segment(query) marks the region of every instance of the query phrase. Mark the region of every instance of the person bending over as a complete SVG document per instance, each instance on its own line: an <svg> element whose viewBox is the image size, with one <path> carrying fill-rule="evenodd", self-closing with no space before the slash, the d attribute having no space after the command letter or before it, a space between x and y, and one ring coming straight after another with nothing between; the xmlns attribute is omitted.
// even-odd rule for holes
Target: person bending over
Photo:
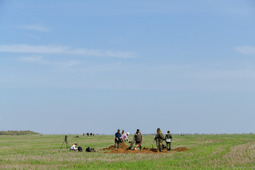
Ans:
<svg viewBox="0 0 255 170"><path fill-rule="evenodd" d="M70 149L71 151L75 151L79 148L77 148L78 144L76 143L72 145Z"/></svg>
<svg viewBox="0 0 255 170"><path fill-rule="evenodd" d="M137 129L137 131L134 136L134 139L131 143L130 147L126 149L128 150L132 149L132 148L134 144L139 147L140 150L142 150L142 146L143 138L141 133L139 129Z"/></svg>
<svg viewBox="0 0 255 170"><path fill-rule="evenodd" d="M128 138L129 132L125 133L124 132L120 138L122 142L128 141L130 144L130 142Z"/></svg>

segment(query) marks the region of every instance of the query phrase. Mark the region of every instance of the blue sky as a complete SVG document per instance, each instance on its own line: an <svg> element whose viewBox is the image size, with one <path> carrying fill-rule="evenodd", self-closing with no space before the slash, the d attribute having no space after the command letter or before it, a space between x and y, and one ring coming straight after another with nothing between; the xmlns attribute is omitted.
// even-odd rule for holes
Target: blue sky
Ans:
<svg viewBox="0 0 255 170"><path fill-rule="evenodd" d="M156 0L124 1L114 0L104 1L100 0L90 1L76 0L72 1L62 0L51 1L13 0L0 0L0 125L1 130L32 130L42 133L77 133L90 132L112 134L118 128L133 132L139 127L143 133L150 133L155 132L156 128L161 127L164 132L169 129L174 133L245 133L254 132L255 107L254 103L255 97L255 2L251 0L182 0L178 1L168 0Z"/></svg>

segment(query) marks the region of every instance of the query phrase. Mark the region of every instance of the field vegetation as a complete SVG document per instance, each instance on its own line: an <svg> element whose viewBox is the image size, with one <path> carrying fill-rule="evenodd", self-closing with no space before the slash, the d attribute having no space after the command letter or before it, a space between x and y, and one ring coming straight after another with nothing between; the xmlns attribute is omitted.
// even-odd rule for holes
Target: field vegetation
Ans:
<svg viewBox="0 0 255 170"><path fill-rule="evenodd" d="M182 136L178 135L173 135L173 141L172 148L183 147L189 148L191 150L180 152L172 151L160 154L156 153L147 154L131 153L126 154L106 153L109 151L101 150L113 144L113 136L95 135L97 136L80 136L79 138L75 138L75 136L68 135L68 139L69 145L76 142L85 149L88 147L96 148L97 152L77 152L69 151L69 148L65 148L65 143L62 149L60 148L64 140L64 135L32 135L16 136L0 135L0 169L87 169L171 169L244 169L255 169L255 134L234 134L232 135L186 135ZM152 135L145 135L143 147L155 147Z"/></svg>

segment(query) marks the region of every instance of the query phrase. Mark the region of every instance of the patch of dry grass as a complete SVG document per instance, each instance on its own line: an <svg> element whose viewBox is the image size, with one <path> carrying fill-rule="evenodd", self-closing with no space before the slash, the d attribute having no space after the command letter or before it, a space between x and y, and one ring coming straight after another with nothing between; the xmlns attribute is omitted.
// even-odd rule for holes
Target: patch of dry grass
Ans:
<svg viewBox="0 0 255 170"><path fill-rule="evenodd" d="M224 158L228 160L227 162L229 165L238 164L245 164L254 163L255 159L255 143L250 142L248 143L231 147L231 149L229 153L224 156Z"/></svg>

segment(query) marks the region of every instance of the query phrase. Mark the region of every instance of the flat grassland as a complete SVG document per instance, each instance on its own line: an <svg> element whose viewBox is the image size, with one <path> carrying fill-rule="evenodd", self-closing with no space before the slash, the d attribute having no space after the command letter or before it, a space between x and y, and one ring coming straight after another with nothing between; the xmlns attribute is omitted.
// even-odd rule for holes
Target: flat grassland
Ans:
<svg viewBox="0 0 255 170"><path fill-rule="evenodd" d="M120 154L104 153L108 151L102 150L102 149L113 144L113 136L106 136L100 135L92 137L82 136L78 138L74 138L74 135L69 135L68 138L69 144L76 142L85 149L87 146L94 148L99 152L72 152L65 148L60 149L61 146L64 140L64 135L42 135L6 136L4 135L0 136L0 169L160 169L213 169L217 168L228 169L255 169L255 134L235 134L233 135L187 135L183 136L177 135L173 135L172 148L183 147L189 148L191 150L180 152L171 151L167 153L158 154L156 153L148 154ZM152 147L153 143L153 135L144 135L144 140L143 147Z"/></svg>

